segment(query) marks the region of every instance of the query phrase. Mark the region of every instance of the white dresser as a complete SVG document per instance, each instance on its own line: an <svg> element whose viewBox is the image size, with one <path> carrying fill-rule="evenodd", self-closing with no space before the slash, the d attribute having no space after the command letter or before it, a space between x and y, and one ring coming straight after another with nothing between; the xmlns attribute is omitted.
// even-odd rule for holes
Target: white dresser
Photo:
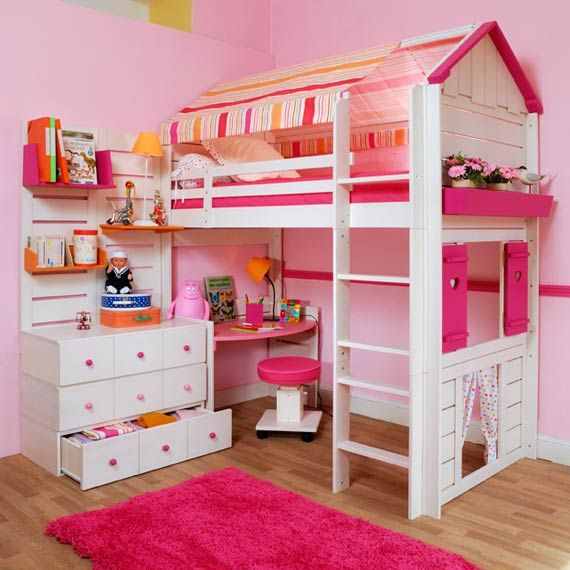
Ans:
<svg viewBox="0 0 570 570"><path fill-rule="evenodd" d="M22 373L21 394L22 454L58 476L64 473L79 481L83 490L226 448L231 446L231 409L213 413L213 362L212 323L190 319L176 318L156 326L122 329L94 326L90 331L77 331L74 324L33 328L22 333ZM194 407L200 408L200 415L165 425L82 445L67 437L84 429L136 418L150 411L170 411Z"/></svg>

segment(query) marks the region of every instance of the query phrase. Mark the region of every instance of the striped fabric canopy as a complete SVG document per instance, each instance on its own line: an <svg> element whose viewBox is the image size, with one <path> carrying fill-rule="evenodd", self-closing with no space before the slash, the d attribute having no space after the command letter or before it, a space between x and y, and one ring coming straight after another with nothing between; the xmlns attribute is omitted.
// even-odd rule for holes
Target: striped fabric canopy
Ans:
<svg viewBox="0 0 570 570"><path fill-rule="evenodd" d="M472 28L442 35L440 39L395 42L375 48L255 75L242 80L218 85L204 94L161 126L161 139L164 144L191 142L222 137L333 122L334 101L344 92L351 91L351 122L353 127L407 121L409 88L413 85L425 82L431 71L452 51Z"/></svg>

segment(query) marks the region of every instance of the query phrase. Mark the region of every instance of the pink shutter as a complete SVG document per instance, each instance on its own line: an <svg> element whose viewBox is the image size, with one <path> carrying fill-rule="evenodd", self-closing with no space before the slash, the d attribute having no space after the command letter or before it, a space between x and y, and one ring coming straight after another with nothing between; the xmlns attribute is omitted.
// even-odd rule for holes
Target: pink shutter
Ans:
<svg viewBox="0 0 570 570"><path fill-rule="evenodd" d="M467 322L467 264L468 258L466 245L444 245L442 249L443 256L442 261L442 291L443 295L442 304L443 308L442 321L442 347L444 353L466 347L468 335Z"/></svg>
<svg viewBox="0 0 570 570"><path fill-rule="evenodd" d="M509 336L527 332L528 328L528 259L530 255L527 242L511 242L504 245L505 254L504 273L504 335Z"/></svg>

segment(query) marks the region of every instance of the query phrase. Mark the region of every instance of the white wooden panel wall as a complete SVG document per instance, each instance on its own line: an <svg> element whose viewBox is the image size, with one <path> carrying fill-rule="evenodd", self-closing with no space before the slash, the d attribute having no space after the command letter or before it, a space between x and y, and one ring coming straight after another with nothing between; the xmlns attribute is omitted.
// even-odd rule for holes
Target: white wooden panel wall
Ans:
<svg viewBox="0 0 570 570"><path fill-rule="evenodd" d="M112 213L112 199L124 204L124 183L129 179L134 181L137 187L137 196L135 200L135 216L141 216L142 198L145 192L150 199L147 203L147 211L151 211L153 191L162 184L160 160L149 160L149 183L144 187L144 159L129 152L137 135L65 124L66 127L94 132L96 149L111 149L114 177L118 189L109 191L81 189L41 188L22 188L22 246L26 247L28 238L35 235L64 234L68 244L72 243L73 230L77 228L98 228ZM22 271L22 328L75 321L75 312L88 309L97 320L100 303L99 296L103 291L104 271L88 271L72 274L57 274L31 275ZM163 299L162 290L167 289L165 303L170 299L170 252L169 247L164 250L162 240L170 244L170 237L161 238L159 234L150 231L141 233L118 232L105 236L99 233L99 246L109 252L120 247L127 251L135 278L135 289L153 293L153 305L160 306Z"/></svg>
<svg viewBox="0 0 570 570"><path fill-rule="evenodd" d="M488 35L453 69L449 77L442 87L442 154L446 156L459 151L480 157L491 162L504 164L516 167L525 163L525 122L526 108L521 93Z"/></svg>

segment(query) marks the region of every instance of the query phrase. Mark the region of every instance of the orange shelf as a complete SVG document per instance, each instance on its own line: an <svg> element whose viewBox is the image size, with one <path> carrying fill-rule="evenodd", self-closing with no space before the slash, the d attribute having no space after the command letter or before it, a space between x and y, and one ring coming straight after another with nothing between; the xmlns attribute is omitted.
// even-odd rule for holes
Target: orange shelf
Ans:
<svg viewBox="0 0 570 570"><path fill-rule="evenodd" d="M115 224L111 225L107 224L103 224L99 226L104 234L111 232L120 231L153 231L156 233L167 233L179 231L186 229L182 226L160 226L156 225L150 226L142 226L133 225L127 226L119 224Z"/></svg>
<svg viewBox="0 0 570 570"><path fill-rule="evenodd" d="M66 273L77 273L97 269L105 269L107 266L107 256L105 251L99 248L97 265L91 266L79 266L49 267L41 268L37 266L38 261L36 253L29 248L24 248L24 267L25 271L31 274L43 274ZM70 246L71 253L73 257L73 246Z"/></svg>

